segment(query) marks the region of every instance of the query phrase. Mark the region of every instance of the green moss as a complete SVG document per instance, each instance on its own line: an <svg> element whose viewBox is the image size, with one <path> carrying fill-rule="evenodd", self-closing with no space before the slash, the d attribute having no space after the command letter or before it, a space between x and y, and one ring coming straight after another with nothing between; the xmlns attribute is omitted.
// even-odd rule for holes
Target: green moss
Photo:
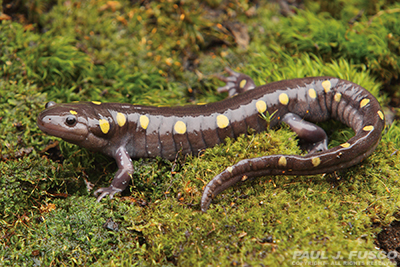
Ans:
<svg viewBox="0 0 400 267"><path fill-rule="evenodd" d="M214 199L207 214L200 213L200 199L204 187L216 174L242 159L271 154L300 154L295 134L285 126L255 135L243 136L207 150L200 156L180 158L172 163L161 159L134 161L135 171L133 185L120 196L97 203L87 190L85 180L94 184L95 188L108 185L113 178L116 166L112 159L85 150L45 135L36 127L36 117L48 100L63 102L92 100L113 101L153 105L182 105L188 103L213 102L226 97L216 93L215 88L222 83L212 76L228 65L251 76L258 85L273 81L308 76L329 75L353 81L368 89L383 104L388 103L391 93L380 90L383 84L395 83L398 70L399 26L398 5L383 0L369 4L365 1L333 1L329 7L315 1L306 2L307 10L287 19L279 15L277 5L261 4L255 8L249 1L186 1L179 3L159 0L132 4L127 1L72 1L56 3L39 1L27 8L33 12L29 21L38 23L32 26L6 21L0 22L0 132L1 146L0 177L0 247L0 259L4 265L115 265L119 266L136 265L250 265L291 266L296 252L324 251L329 258L342 252L343 259L349 259L351 251L375 251L374 239L380 227L393 221L399 205L399 126L397 122L385 129L381 143L373 154L357 166L331 174L310 176L275 176L259 178L228 189ZM335 121L322 124L331 138L329 147L336 146L353 135L351 130ZM226 25L233 20L247 30L251 41L247 48L235 48L235 38ZM118 232L102 227L109 217L120 226ZM62 157L49 151L47 145L58 140ZM347 23L362 7L367 11L350 27Z"/></svg>
<svg viewBox="0 0 400 267"><path fill-rule="evenodd" d="M367 65L370 70L384 81L389 83L392 78L397 79L400 68L399 47L400 38L398 38L399 24L398 17L400 10L398 5L394 5L386 10L369 17L362 17L361 20L353 25L349 25L347 19L336 20L326 13L315 14L307 11L302 11L300 16L296 16L289 18L283 20L277 33L281 39L280 42L288 47L293 53L302 52L312 53L322 57L327 61L335 58L344 57L349 61L357 64L361 63Z"/></svg>

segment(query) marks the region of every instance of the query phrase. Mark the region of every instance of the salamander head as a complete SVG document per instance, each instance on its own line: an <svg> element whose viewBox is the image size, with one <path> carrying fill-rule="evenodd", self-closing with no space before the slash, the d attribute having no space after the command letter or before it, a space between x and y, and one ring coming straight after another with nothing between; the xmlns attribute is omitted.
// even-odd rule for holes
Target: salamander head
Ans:
<svg viewBox="0 0 400 267"><path fill-rule="evenodd" d="M93 108L86 103L57 104L51 101L46 104L46 109L40 113L37 119L37 124L41 131L47 134L61 138L66 141L89 149L96 150L105 145L107 141L95 135L91 129L93 124L91 119L93 112Z"/></svg>

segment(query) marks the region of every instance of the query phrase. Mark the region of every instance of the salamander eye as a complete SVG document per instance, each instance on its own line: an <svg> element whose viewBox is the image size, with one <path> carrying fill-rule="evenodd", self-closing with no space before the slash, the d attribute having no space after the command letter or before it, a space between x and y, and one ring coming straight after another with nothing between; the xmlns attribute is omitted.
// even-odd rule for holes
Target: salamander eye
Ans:
<svg viewBox="0 0 400 267"><path fill-rule="evenodd" d="M53 101L50 101L46 103L45 106L46 109L55 105L57 104Z"/></svg>
<svg viewBox="0 0 400 267"><path fill-rule="evenodd" d="M65 123L69 126L74 126L76 123L76 118L73 116L68 116L65 121Z"/></svg>

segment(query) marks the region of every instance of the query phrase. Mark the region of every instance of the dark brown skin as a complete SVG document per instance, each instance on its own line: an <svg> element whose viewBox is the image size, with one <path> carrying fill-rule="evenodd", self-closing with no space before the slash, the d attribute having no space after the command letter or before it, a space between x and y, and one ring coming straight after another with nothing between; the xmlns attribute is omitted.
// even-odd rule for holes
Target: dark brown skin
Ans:
<svg viewBox="0 0 400 267"><path fill-rule="evenodd" d="M310 153L304 156L294 155L275 155L243 160L227 169L212 179L206 187L201 200L201 209L205 213L213 197L234 184L256 177L268 175L307 175L331 172L357 164L370 155L378 144L385 123L383 113L377 100L366 90L357 84L331 77L317 77L280 81L256 87L252 79L246 75L240 74L227 69L231 76L220 78L228 84L218 91L227 91L232 97L220 102L205 105L170 108L135 106L127 104L91 102L87 103L63 104L48 103L45 110L38 116L38 126L44 132L89 149L101 152L114 158L119 168L110 187L98 189L95 193L99 201L108 194L112 198L115 193L123 191L127 186L133 172L131 158L152 157L159 156L173 161L178 152L185 154L197 154L201 150L223 142L226 137L236 138L241 134L246 134L250 127L258 132L266 130L266 122L262 115L273 114L270 123L271 128L284 121L299 136L302 148ZM331 118L336 119L353 128L355 136L340 146L327 150L327 134L312 122L326 121Z"/></svg>

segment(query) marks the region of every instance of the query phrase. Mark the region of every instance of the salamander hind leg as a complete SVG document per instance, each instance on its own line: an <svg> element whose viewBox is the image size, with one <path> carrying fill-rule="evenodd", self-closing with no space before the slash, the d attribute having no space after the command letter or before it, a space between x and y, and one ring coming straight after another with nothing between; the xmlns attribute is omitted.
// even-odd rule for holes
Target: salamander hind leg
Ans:
<svg viewBox="0 0 400 267"><path fill-rule="evenodd" d="M243 93L243 92L254 89L256 87L254 81L249 76L244 74L238 73L227 67L226 66L225 71L226 71L231 75L227 77L222 76L218 76L218 78L226 83L226 85L217 89L219 93L226 92L228 92L229 96L231 97L237 94Z"/></svg>
<svg viewBox="0 0 400 267"><path fill-rule="evenodd" d="M289 125L292 131L296 133L300 139L299 144L301 148L309 153L309 154L324 151L328 149L327 147L328 139L326 134L324 130L320 127L310 122L304 120L296 114L292 113L288 113L283 116L282 121Z"/></svg>

